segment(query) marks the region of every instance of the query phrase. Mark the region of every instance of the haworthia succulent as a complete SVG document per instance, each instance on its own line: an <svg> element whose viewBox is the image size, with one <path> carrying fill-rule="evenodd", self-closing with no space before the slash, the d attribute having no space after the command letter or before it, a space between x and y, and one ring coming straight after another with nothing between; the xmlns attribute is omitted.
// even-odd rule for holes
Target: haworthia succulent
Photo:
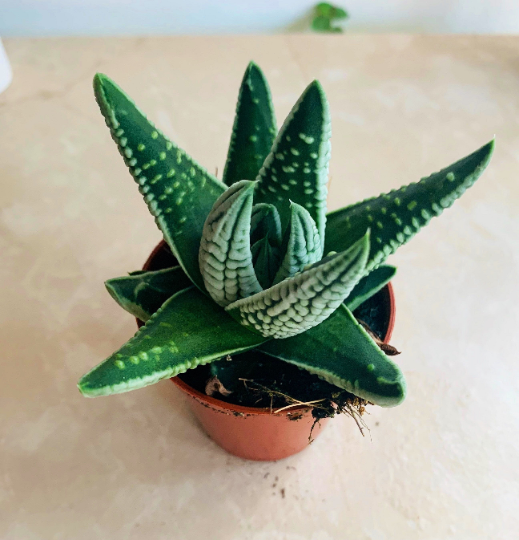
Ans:
<svg viewBox="0 0 519 540"><path fill-rule="evenodd" d="M370 256L366 270L370 271L378 266L399 247L411 238L435 216L439 215L463 194L465 190L474 184L489 163L494 147L494 140L472 154L418 182L351 206L328 214L328 223L326 233L325 253L329 250L344 250L365 233L366 228L370 227L372 231Z"/></svg>
<svg viewBox="0 0 519 540"><path fill-rule="evenodd" d="M102 113L121 154L133 177L139 185L139 189L173 253L191 280L203 290L203 283L198 265L198 251L204 222L214 203L225 189L225 185L219 181L177 146L165 137L140 111L123 91L105 75L97 74L94 79L94 87L96 98Z"/></svg>
<svg viewBox="0 0 519 540"><path fill-rule="evenodd" d="M268 236L266 236L252 245L251 250L253 261L254 270L260 285L263 289L267 289L272 285L276 271L279 267L279 248L272 245Z"/></svg>
<svg viewBox="0 0 519 540"><path fill-rule="evenodd" d="M253 244L264 237L268 236L273 245L281 245L281 224L279 214L275 206L270 204L260 203L254 205L252 209L251 220L251 244Z"/></svg>
<svg viewBox="0 0 519 540"><path fill-rule="evenodd" d="M223 182L229 186L238 181L245 179L254 180L271 148L277 131L275 115L268 84L261 70L255 63L251 61L244 75L239 93L233 129L223 176Z"/></svg>
<svg viewBox="0 0 519 540"><path fill-rule="evenodd" d="M224 178L230 190L158 131L113 81L100 74L93 80L97 101L122 155L182 269L134 274L107 282L107 289L124 308L148 322L123 348L82 378L78 387L87 396L105 395L138 388L234 353L256 348L318 375L335 385L381 406L397 405L405 396L405 384L401 373L357 323L347 307L355 308L394 276L394 268L380 266L388 256L471 186L486 166L493 151L493 142L460 161L420 182L331 213L326 224L326 186L330 148L330 122L327 101L318 82L312 83L297 102L276 138L274 114L267 83L258 67L251 63L243 79ZM205 295L209 293L227 312ZM329 255L321 260L323 248ZM191 287L189 279L200 288Z"/></svg>
<svg viewBox="0 0 519 540"><path fill-rule="evenodd" d="M343 304L324 322L300 335L283 340L273 340L259 346L263 352L294 364L357 396L384 407L396 406L404 400L406 391L405 380L398 366L386 356L357 322L349 310Z"/></svg>
<svg viewBox="0 0 519 540"><path fill-rule="evenodd" d="M250 246L250 222L255 182L243 180L232 185L216 202L205 222L200 246L199 257L200 270L207 290L215 302L223 307L237 300L254 294L262 290L254 271Z"/></svg>
<svg viewBox="0 0 519 540"><path fill-rule="evenodd" d="M346 306L352 311L353 311L385 286L396 274L396 268L388 265L381 265L359 281L359 282L350 293L345 301Z"/></svg>
<svg viewBox="0 0 519 540"><path fill-rule="evenodd" d="M285 234L285 241L283 245L284 255L283 260L274 280L274 285L303 270L306 265L315 263L322 258L323 248L316 225L312 218L306 209L296 203L292 203L290 223Z"/></svg>
<svg viewBox="0 0 519 540"><path fill-rule="evenodd" d="M306 89L285 121L263 166L258 177L257 201L275 204L279 211L283 230L287 227L290 216L290 201L295 202L307 209L315 222L322 240L325 232L328 165L330 156L330 144L331 128L328 104L324 93L319 83L315 80Z"/></svg>
<svg viewBox="0 0 519 540"><path fill-rule="evenodd" d="M199 365L207 363L227 355L250 349L264 342L263 338L250 332L238 324L210 299L193 287L171 297L123 347L87 374L79 381L78 386L83 395L92 397L124 392L143 387L157 382L162 379L175 376Z"/></svg>
<svg viewBox="0 0 519 540"><path fill-rule="evenodd" d="M163 303L175 293L192 286L192 283L183 271L180 266L157 271L139 272L126 276L106 280L105 285L112 298L124 309L137 318L145 322L161 307Z"/></svg>
<svg viewBox="0 0 519 540"><path fill-rule="evenodd" d="M302 333L328 318L347 296L363 274L369 251L369 232L347 251L324 259L294 277L287 279L265 291L235 302L227 306L226 310L242 324L266 337L282 339Z"/></svg>

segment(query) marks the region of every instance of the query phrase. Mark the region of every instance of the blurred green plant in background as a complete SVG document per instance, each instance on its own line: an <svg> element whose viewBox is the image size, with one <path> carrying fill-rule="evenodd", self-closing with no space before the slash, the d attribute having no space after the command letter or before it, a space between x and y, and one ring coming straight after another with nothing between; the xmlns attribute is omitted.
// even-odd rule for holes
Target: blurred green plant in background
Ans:
<svg viewBox="0 0 519 540"><path fill-rule="evenodd" d="M311 27L315 32L332 33L342 33L344 29L340 26L332 24L340 20L345 20L349 18L348 13L343 9L324 2L315 5Z"/></svg>

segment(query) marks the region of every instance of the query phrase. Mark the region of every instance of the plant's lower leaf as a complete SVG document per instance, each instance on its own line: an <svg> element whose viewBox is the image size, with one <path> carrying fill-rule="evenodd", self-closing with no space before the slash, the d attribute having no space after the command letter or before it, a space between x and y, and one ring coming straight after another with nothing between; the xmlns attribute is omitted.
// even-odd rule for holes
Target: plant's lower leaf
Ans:
<svg viewBox="0 0 519 540"><path fill-rule="evenodd" d="M112 298L124 309L137 318L145 322L157 311L168 298L180 291L193 285L180 266L156 271L142 271L134 272L127 276L110 279L105 282L105 286Z"/></svg>
<svg viewBox="0 0 519 540"><path fill-rule="evenodd" d="M282 340L272 340L260 346L260 350L277 358L284 360L319 376L330 383L372 403L385 407L391 407L399 404L405 399L406 387L405 380L398 366L382 352L343 304L326 321L302 334Z"/></svg>
<svg viewBox="0 0 519 540"><path fill-rule="evenodd" d="M129 391L149 385L228 355L253 348L265 341L265 339L249 331L237 323L210 299L194 287L180 292L170 298L122 348L88 373L79 381L78 386L82 394L88 397L93 397Z"/></svg>
<svg viewBox="0 0 519 540"><path fill-rule="evenodd" d="M257 294L237 301L227 306L226 310L241 324L266 337L282 339L299 334L319 324L331 315L340 305L363 275L369 251L369 230L365 236L345 252L328 257L312 265L301 273Z"/></svg>
<svg viewBox="0 0 519 540"><path fill-rule="evenodd" d="M327 214L325 253L331 250L340 251L345 249L363 235L367 228L371 228L371 245L369 261L366 268L368 272L380 265L392 253L411 238L434 217L442 213L444 209L450 207L481 175L488 164L493 152L494 140L475 152L444 169L420 181L382 195Z"/></svg>
<svg viewBox="0 0 519 540"><path fill-rule="evenodd" d="M97 74L94 79L94 89L97 102L120 152L134 179L140 185L139 189L173 253L188 276L201 290L205 290L198 264L198 253L204 222L217 198L225 191L226 186L166 137L150 122L131 100L116 84L103 74Z"/></svg>
<svg viewBox="0 0 519 540"><path fill-rule="evenodd" d="M199 263L205 286L211 297L218 305L225 306L237 300L254 294L262 290L254 271L250 243L250 223L255 182L243 180L232 185L215 203L205 222L199 253Z"/></svg>
<svg viewBox="0 0 519 540"><path fill-rule="evenodd" d="M348 296L344 302L348 309L353 312L358 307L384 287L395 275L397 270L395 267L387 265L383 265L368 274L368 275L361 279Z"/></svg>
<svg viewBox="0 0 519 540"><path fill-rule="evenodd" d="M254 62L250 62L242 80L237 103L236 112L226 164L223 175L223 181L229 186L240 180L254 180L271 148L277 131L275 115L268 84L264 75L260 69Z"/></svg>

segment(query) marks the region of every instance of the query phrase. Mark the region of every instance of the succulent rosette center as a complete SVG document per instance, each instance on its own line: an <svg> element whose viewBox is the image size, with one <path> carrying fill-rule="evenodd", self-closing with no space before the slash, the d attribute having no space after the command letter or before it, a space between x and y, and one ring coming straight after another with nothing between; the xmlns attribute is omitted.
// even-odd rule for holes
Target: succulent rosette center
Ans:
<svg viewBox="0 0 519 540"><path fill-rule="evenodd" d="M363 275L369 252L369 233L344 252L322 258L323 245L316 224L307 210L297 203L291 202L289 223L282 238L279 213L274 205L264 203L254 206L253 199L257 182L242 180L229 187L217 200L204 224L199 254L200 270L207 290L213 300L228 311L239 323L265 336L278 339L297 335L319 324L336 310Z"/></svg>

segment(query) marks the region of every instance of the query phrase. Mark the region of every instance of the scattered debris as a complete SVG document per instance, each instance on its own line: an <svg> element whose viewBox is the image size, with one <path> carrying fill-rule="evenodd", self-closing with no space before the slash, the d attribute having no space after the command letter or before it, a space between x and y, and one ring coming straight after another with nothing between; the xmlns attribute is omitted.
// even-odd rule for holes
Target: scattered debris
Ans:
<svg viewBox="0 0 519 540"><path fill-rule="evenodd" d="M207 380L205 388L205 394L208 396L212 396L216 394L219 394L223 396L229 396L232 392L226 389L224 386L216 376L214 376Z"/></svg>
<svg viewBox="0 0 519 540"><path fill-rule="evenodd" d="M374 332L371 329L365 322L360 319L356 319L359 323L381 349L385 354L389 356L393 356L401 354L395 347L382 341L378 335Z"/></svg>

